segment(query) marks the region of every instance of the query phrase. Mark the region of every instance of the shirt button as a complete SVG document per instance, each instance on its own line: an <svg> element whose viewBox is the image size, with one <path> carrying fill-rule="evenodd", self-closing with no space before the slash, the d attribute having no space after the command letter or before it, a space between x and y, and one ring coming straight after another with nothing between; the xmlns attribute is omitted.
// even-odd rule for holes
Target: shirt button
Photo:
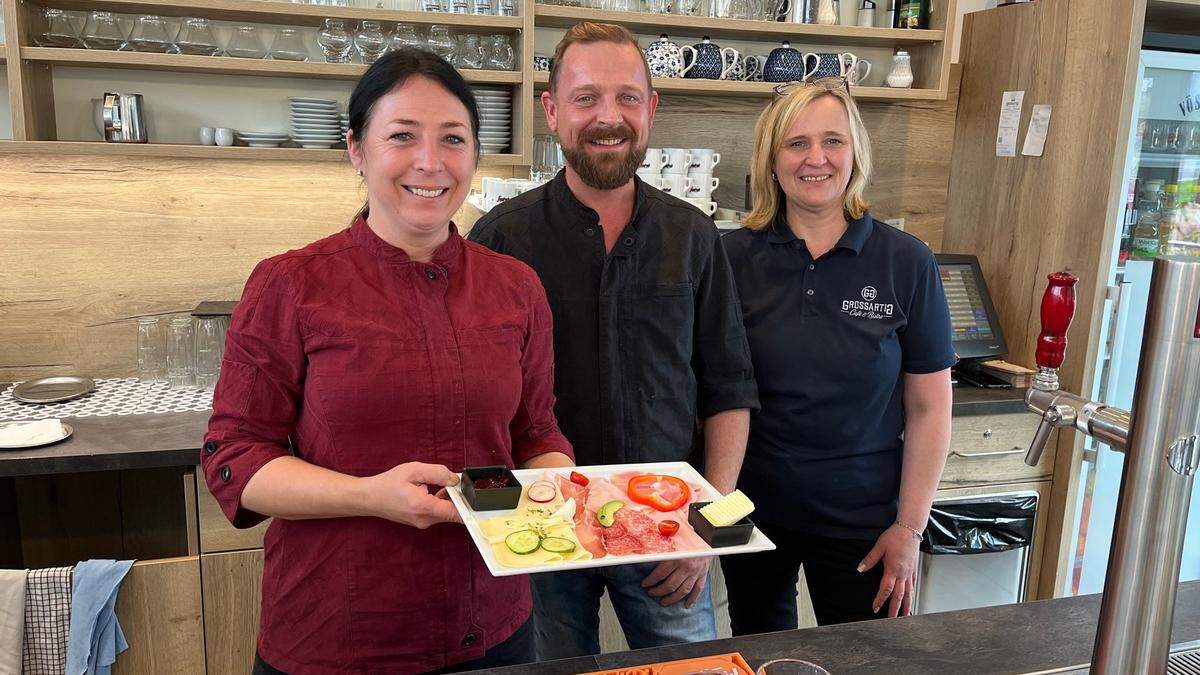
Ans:
<svg viewBox="0 0 1200 675"><path fill-rule="evenodd" d="M461 425L462 422L461 419L455 419L454 424L457 426Z"/></svg>
<svg viewBox="0 0 1200 675"><path fill-rule="evenodd" d="M595 228L591 227L587 227L584 231L585 235L590 237L595 235Z"/></svg>
<svg viewBox="0 0 1200 675"><path fill-rule="evenodd" d="M626 237L624 240L624 244L627 246L632 246L635 242L635 241L633 237Z"/></svg>
<svg viewBox="0 0 1200 675"><path fill-rule="evenodd" d="M475 633L468 633L463 639L461 643L463 647L470 647L477 641L478 637Z"/></svg>
<svg viewBox="0 0 1200 675"><path fill-rule="evenodd" d="M813 289L809 289L805 292L808 296L812 296L814 293Z"/></svg>
<svg viewBox="0 0 1200 675"><path fill-rule="evenodd" d="M811 270L815 270L815 264L809 264L808 268L811 272Z"/></svg>
<svg viewBox="0 0 1200 675"><path fill-rule="evenodd" d="M206 454L211 455L215 453L218 448L218 443L214 440L210 440L205 442L203 447Z"/></svg>
<svg viewBox="0 0 1200 675"><path fill-rule="evenodd" d="M226 465L221 467L219 472L219 476L222 481L227 483L231 478L231 471L230 466Z"/></svg>
<svg viewBox="0 0 1200 675"><path fill-rule="evenodd" d="M426 268L428 269L425 270L425 275L431 280L437 279L436 278L436 273L431 269Z"/></svg>

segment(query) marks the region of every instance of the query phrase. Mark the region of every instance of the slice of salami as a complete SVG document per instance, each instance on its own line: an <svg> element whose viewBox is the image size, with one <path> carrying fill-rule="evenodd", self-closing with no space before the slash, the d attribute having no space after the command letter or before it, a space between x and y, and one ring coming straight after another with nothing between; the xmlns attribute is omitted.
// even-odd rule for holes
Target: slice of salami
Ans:
<svg viewBox="0 0 1200 675"><path fill-rule="evenodd" d="M606 538L605 544L609 553L613 555L623 555L641 552L642 542L636 537L626 535L620 537Z"/></svg>

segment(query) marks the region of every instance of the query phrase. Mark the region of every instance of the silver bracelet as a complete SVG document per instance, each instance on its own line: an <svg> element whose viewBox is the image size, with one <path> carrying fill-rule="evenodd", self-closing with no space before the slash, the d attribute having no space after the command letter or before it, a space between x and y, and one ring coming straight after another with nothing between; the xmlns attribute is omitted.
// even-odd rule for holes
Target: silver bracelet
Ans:
<svg viewBox="0 0 1200 675"><path fill-rule="evenodd" d="M912 533L917 540L923 540L923 533L897 520L894 524L898 525Z"/></svg>

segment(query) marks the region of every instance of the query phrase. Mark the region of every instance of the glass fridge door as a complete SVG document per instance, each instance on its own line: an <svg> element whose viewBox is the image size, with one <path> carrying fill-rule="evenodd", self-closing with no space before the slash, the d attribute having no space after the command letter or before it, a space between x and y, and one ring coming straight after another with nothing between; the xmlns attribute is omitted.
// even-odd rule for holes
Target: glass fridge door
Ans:
<svg viewBox="0 0 1200 675"><path fill-rule="evenodd" d="M1158 255L1200 255L1200 55L1143 50L1140 59L1134 121L1128 145L1121 218L1122 231L1112 256L1109 280L1108 320L1101 337L1102 353L1092 398L1127 410L1132 406L1153 258ZM1073 550L1067 591L1071 594L1099 593L1103 588L1124 458L1123 454L1087 438L1074 516ZM1193 489L1180 581L1200 579L1200 489Z"/></svg>

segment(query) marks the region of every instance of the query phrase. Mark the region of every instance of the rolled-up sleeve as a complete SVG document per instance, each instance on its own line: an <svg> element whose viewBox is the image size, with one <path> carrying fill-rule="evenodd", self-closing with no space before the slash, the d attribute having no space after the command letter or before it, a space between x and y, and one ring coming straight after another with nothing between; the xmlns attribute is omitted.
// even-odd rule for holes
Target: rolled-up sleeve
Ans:
<svg viewBox="0 0 1200 675"><path fill-rule="evenodd" d="M555 415L553 339L553 325L550 307L544 289L530 270L528 288L529 309L521 360L522 388L520 403L510 425L513 448L512 452L514 461L518 467L536 456L551 452L560 452L574 458L572 447L560 430Z"/></svg>
<svg viewBox="0 0 1200 675"><path fill-rule="evenodd" d="M714 231L709 251L698 279L695 301L694 346L692 365L697 378L699 399L698 412L702 419L723 411L744 408L755 410L760 408L749 348L732 269L721 241Z"/></svg>
<svg viewBox="0 0 1200 675"><path fill-rule="evenodd" d="M305 357L296 303L286 274L277 260L271 259L259 264L248 279L242 299L234 313L227 335L220 376L214 392L213 409L200 455L207 486L234 527L251 527L267 517L241 507L242 493L248 481L265 463L289 454L289 437L295 425L303 385Z"/></svg>

